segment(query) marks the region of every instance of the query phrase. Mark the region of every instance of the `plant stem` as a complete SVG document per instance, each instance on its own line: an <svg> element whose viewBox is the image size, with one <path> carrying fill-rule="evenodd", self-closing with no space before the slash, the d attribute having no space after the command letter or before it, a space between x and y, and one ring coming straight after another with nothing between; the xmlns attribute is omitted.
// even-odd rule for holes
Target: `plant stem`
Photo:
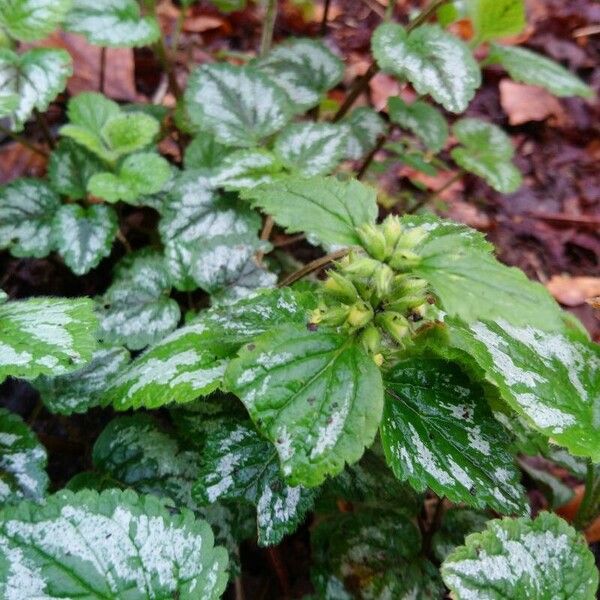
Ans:
<svg viewBox="0 0 600 600"><path fill-rule="evenodd" d="M0 126L0 133L12 139L16 142L22 145L38 155L48 158L49 156L48 152L36 146L20 135L9 130L1 125Z"/></svg>
<svg viewBox="0 0 600 600"><path fill-rule="evenodd" d="M333 122L339 121L348 111L352 106L357 98L366 90L371 79L379 72L379 68L374 61L365 74L357 78L352 85L349 93L345 100L334 117ZM410 32L417 27L424 23L446 0L433 0L417 17L406 26L406 31Z"/></svg>
<svg viewBox="0 0 600 600"><path fill-rule="evenodd" d="M329 263L344 257L350 252L350 249L344 248L331 253L310 262L295 272L291 274L278 284L278 287L284 287L291 284L305 276L324 267L329 264Z"/></svg>
<svg viewBox="0 0 600 600"><path fill-rule="evenodd" d="M591 459L588 459L587 466L587 471L585 483L585 493L575 518L574 524L577 529L582 530L586 528L600 513L600 466L592 463Z"/></svg>
<svg viewBox="0 0 600 600"><path fill-rule="evenodd" d="M107 51L106 47L101 47L100 58L99 83L99 89L100 93L105 94L106 69L106 57Z"/></svg>
<svg viewBox="0 0 600 600"><path fill-rule="evenodd" d="M364 161L358 171L357 175L357 179L361 179L365 174L370 166L374 158L377 153L383 146L387 140L389 135L390 131L388 131L380 136L377 141L373 149L369 153L366 157Z"/></svg>
<svg viewBox="0 0 600 600"><path fill-rule="evenodd" d="M51 150L55 148L55 143L47 122L45 116L36 109L34 109L34 113L37 125L40 129L45 140Z"/></svg>
<svg viewBox="0 0 600 600"><path fill-rule="evenodd" d="M417 202L410 210L406 211L406 214L413 214L419 210L419 209L428 204L457 181L464 175L464 171L461 169L452 177L448 181L432 192Z"/></svg>
<svg viewBox="0 0 600 600"><path fill-rule="evenodd" d="M271 48L275 23L277 15L277 0L267 0L267 4L261 36L259 52L259 56L263 56L267 54Z"/></svg>
<svg viewBox="0 0 600 600"><path fill-rule="evenodd" d="M328 18L331 0L325 0L324 5L324 10L321 22L320 29L320 36L323 37L325 36L327 32Z"/></svg>

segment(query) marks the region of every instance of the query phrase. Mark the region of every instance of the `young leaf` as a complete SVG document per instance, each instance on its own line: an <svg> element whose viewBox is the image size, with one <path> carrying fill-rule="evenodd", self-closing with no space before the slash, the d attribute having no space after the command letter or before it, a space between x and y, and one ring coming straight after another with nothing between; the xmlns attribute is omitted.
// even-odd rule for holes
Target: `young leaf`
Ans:
<svg viewBox="0 0 600 600"><path fill-rule="evenodd" d="M0 573L0 592L4 598L41 598L56 599L84 595L91 598L142 600L147 598L200 597L211 600L219 598L226 586L227 554L223 548L213 546L213 535L207 522L195 520L190 511L173 514L154 496L139 496L131 491L108 490L100 494L88 490L75 493L63 491L49 497L43 505L26 502L4 509L0 515L0 558L4 567Z"/></svg>
<svg viewBox="0 0 600 600"><path fill-rule="evenodd" d="M303 122L290 125L280 133L276 139L274 148L275 152L287 168L296 173L307 176L328 174L337 166L344 156L347 144L347 128L336 124Z"/></svg>
<svg viewBox="0 0 600 600"><path fill-rule="evenodd" d="M386 598L423 600L441 598L443 594L443 587L436 569L431 563L418 557L421 541L419 532L414 524L403 514L393 510L369 509L353 512L334 514L320 521L311 533L311 544L314 563L312 578L320 598L341 600Z"/></svg>
<svg viewBox="0 0 600 600"><path fill-rule="evenodd" d="M368 107L360 107L355 109L339 123L346 125L349 130L345 155L347 159L358 160L363 157L374 148L378 139L385 131L386 126L385 122L376 111Z"/></svg>
<svg viewBox="0 0 600 600"><path fill-rule="evenodd" d="M282 166L276 156L268 151L260 149L241 149L233 152L224 157L220 163L215 169L215 173L210 179L214 186L236 191L247 188L251 188L263 183L269 183L273 181L281 170Z"/></svg>
<svg viewBox="0 0 600 600"><path fill-rule="evenodd" d="M177 302L168 297L171 285L163 256L155 254L134 256L125 272L121 273L103 296L103 311L100 324L100 335L107 344L122 344L132 350L139 350L161 338L176 327L181 315Z"/></svg>
<svg viewBox="0 0 600 600"><path fill-rule="evenodd" d="M342 79L344 71L344 66L341 60L337 57L321 42L306 38L295 38L276 46L264 57L255 62L258 68L269 76L271 80L284 90L296 113L300 113L318 104L327 91L337 85Z"/></svg>
<svg viewBox="0 0 600 600"><path fill-rule="evenodd" d="M0 188L0 248L8 248L13 256L22 257L30 256L38 258L46 256L54 249L51 235L53 218L60 205L60 200L57 194L42 180L38 179L20 178L9 184Z"/></svg>
<svg viewBox="0 0 600 600"><path fill-rule="evenodd" d="M125 348L119 347L101 348L95 351L89 364L80 369L64 375L52 376L43 376L34 381L33 385L37 388L46 407L50 412L67 415L85 412L94 407L100 405L101 394L109 383L124 367L130 360L129 352Z"/></svg>
<svg viewBox="0 0 600 600"><path fill-rule="evenodd" d="M93 205L87 208L72 204L61 206L55 214L52 224L52 237L53 245L62 257L69 268L78 276L86 273L98 265L102 259L110 254L115 236L118 228L117 215L111 207L103 205Z"/></svg>
<svg viewBox="0 0 600 600"><path fill-rule="evenodd" d="M48 173L50 184L56 192L74 200L79 200L87 197L87 185L92 176L104 170L104 166L98 158L70 139L62 139L51 155L48 165Z"/></svg>
<svg viewBox="0 0 600 600"><path fill-rule="evenodd" d="M156 408L168 403L187 403L220 387L226 364L222 359L233 355L242 344L272 328L284 323L306 324L312 296L286 289L264 292L250 299L242 300L232 305L214 308L202 312L196 321L182 327L169 335L136 359L117 376L110 381L104 396L104 404L111 403L118 410L143 407Z"/></svg>
<svg viewBox="0 0 600 600"><path fill-rule="evenodd" d="M68 79L72 73L72 64L70 55L65 50L41 48L30 50L22 54L17 54L7 49L0 48L0 96L5 98L4 102L0 102L0 118L9 116L9 127L19 132L35 110L43 112L65 87Z"/></svg>
<svg viewBox="0 0 600 600"><path fill-rule="evenodd" d="M91 194L108 202L115 203L120 200L133 204L143 195L150 195L160 192L171 176L171 168L168 162L161 156L153 152L144 152L131 155L125 158L117 173L104 172L93 174L88 183L88 190Z"/></svg>
<svg viewBox="0 0 600 600"><path fill-rule="evenodd" d="M122 112L119 105L99 94L85 91L69 101L68 108L69 124L63 126L60 131L61 135L71 138L106 162L113 164L122 156L142 149L150 144L158 133L160 128L159 122L153 117L142 112Z"/></svg>
<svg viewBox="0 0 600 600"><path fill-rule="evenodd" d="M522 180L521 173L511 162L514 152L510 138L499 128L489 123L473 118L464 118L455 123L453 127L453 133L462 146L454 148L451 153L453 159L461 167L483 178L491 187L502 193L511 193L515 191L521 186Z"/></svg>
<svg viewBox="0 0 600 600"><path fill-rule="evenodd" d="M328 475L336 475L342 471L346 462L350 464L359 460L367 446L372 443L380 420L383 406L383 392L380 372L372 359L352 337L326 331L312 331L300 326L286 326L270 330L243 348L238 357L230 363L225 376L225 386L242 400L259 430L268 440L275 444L286 480L292 485L318 486Z"/></svg>
<svg viewBox="0 0 600 600"><path fill-rule="evenodd" d="M199 473L198 480L193 489L194 497L202 504L209 504L223 499L249 502L257 507L258 543L265 546L278 544L284 536L294 532L312 506L315 494L313 490L288 486L281 477L275 448L268 442L259 436L250 423L229 421L221 423L209 436L202 454L202 463Z"/></svg>
<svg viewBox="0 0 600 600"><path fill-rule="evenodd" d="M416 101L410 104L406 104L400 97L390 97L388 100L388 111L391 121L410 131L415 135L420 138L428 149L434 152L439 152L445 145L448 135L448 126L446 121L440 111L423 101Z"/></svg>
<svg viewBox="0 0 600 600"><path fill-rule="evenodd" d="M456 600L475 598L482 600L498 600L502 598L538 598L542 599L567 598L571 600L593 600L598 586L598 574L593 555L588 548L584 538L564 521L554 514L542 512L534 521L527 518L495 520L489 522L485 531L468 536L464 545L453 551L444 562L441 570L443 579Z"/></svg>
<svg viewBox="0 0 600 600"><path fill-rule="evenodd" d="M58 27L71 7L71 0L0 0L0 29L4 29L12 37L18 40L28 42L41 39L45 37Z"/></svg>
<svg viewBox="0 0 600 600"><path fill-rule="evenodd" d="M8 375L31 379L41 374L48 375L56 375L76 369L89 361L96 344L95 335L97 320L93 312L93 302L88 299L67 299L37 298L23 301L9 302L0 305L0 383Z"/></svg>
<svg viewBox="0 0 600 600"><path fill-rule="evenodd" d="M509 439L495 420L485 401L481 388L469 382L468 378L455 366L444 361L416 358L402 361L385 376L386 399L381 429L382 446L388 463L399 480L408 480L417 491L422 491L429 487L440 496L445 496L455 503L462 502L478 508L489 506L498 512L506 514L524 513L526 505L524 492L519 483L520 474L508 449Z"/></svg>
<svg viewBox="0 0 600 600"><path fill-rule="evenodd" d="M272 216L276 222L291 233L302 231L312 235L323 243L350 245L357 245L361 243L355 228L366 223L374 223L377 216L377 207L375 190L355 180L341 181L332 177L318 177L304 178L296 176L289 176L271 184L262 185L242 192L242 197Z"/></svg>
<svg viewBox="0 0 600 600"><path fill-rule="evenodd" d="M256 237L261 224L259 215L243 203L229 197L222 196L215 191L212 178L202 171L192 171L181 175L175 182L173 191L169 195L162 211L162 217L159 224L159 229L165 249L166 262L171 276L177 289L188 291L198 288L190 273L194 249L200 247L214 236L230 235L246 235Z"/></svg>
<svg viewBox="0 0 600 600"><path fill-rule="evenodd" d="M594 98L594 91L576 76L571 73L560 64L525 48L492 44L486 63L499 64L509 73L510 77L516 81L539 86L545 88L553 94L560 97L579 96L586 98Z"/></svg>
<svg viewBox="0 0 600 600"><path fill-rule="evenodd" d="M464 112L481 83L480 69L469 48L465 43L435 25L423 25L408 33L402 26L392 23L384 23L375 30L372 39L372 51L379 67L384 71L409 80L419 94L429 94L447 110L456 113Z"/></svg>
<svg viewBox="0 0 600 600"><path fill-rule="evenodd" d="M457 547L462 545L466 536L471 533L483 531L490 517L483 512L460 507L451 507L444 514L440 528L435 532L432 538L432 549L435 556L442 563Z"/></svg>
<svg viewBox="0 0 600 600"><path fill-rule="evenodd" d="M218 142L230 146L252 147L260 144L261 140L282 128L291 119L291 110L284 92L261 72L251 67L238 67L226 64L209 64L196 69L190 77L185 96L188 112L192 122L200 128L213 134Z"/></svg>
<svg viewBox="0 0 600 600"><path fill-rule="evenodd" d="M41 500L45 494L48 486L48 477L45 470L47 459L47 453L34 434L18 415L12 413L4 408L0 408L0 505L17 502L25 498L37 501Z"/></svg>
<svg viewBox="0 0 600 600"><path fill-rule="evenodd" d="M529 325L548 330L562 330L564 326L563 315L555 301L543 286L527 279L522 271L502 265L492 255L493 248L480 233L461 225L431 217L407 217L403 221L406 225L423 226L430 233L415 251L422 257L413 272L429 282L444 311L468 322L480 319L491 319L502 318L517 325Z"/></svg>
<svg viewBox="0 0 600 600"><path fill-rule="evenodd" d="M202 133L195 137L186 148L184 154L184 166L185 170L201 169L210 169L219 167L224 158L230 154L235 150L227 146L223 145L216 141L212 135L206 133Z"/></svg>
<svg viewBox="0 0 600 600"><path fill-rule="evenodd" d="M594 462L600 460L600 424L597 418L600 402L597 391L600 387L600 346L589 342L582 334L570 332L545 332L530 326L516 326L500 319L496 322L476 322L466 326L459 322L448 320L445 328L447 349L440 340L431 347L434 351L462 362L469 368L474 368L497 387L503 399L532 426L575 455L591 457Z"/></svg>
<svg viewBox="0 0 600 600"><path fill-rule="evenodd" d="M65 23L65 30L84 35L89 42L97 46L116 47L135 47L149 45L158 40L160 36L160 30L157 20L152 16L141 16L139 4L134 0L111 0L100 2L93 0L73 0L73 7L68 16Z"/></svg>
<svg viewBox="0 0 600 600"><path fill-rule="evenodd" d="M524 0L470 0L466 7L474 27L476 40L481 43L493 39L517 35L523 31L526 25L525 4Z"/></svg>

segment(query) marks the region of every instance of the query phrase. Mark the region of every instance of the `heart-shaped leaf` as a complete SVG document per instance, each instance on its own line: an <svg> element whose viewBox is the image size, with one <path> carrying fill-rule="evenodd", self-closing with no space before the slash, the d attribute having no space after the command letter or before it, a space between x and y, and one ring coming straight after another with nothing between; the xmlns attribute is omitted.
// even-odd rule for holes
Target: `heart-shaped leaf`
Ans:
<svg viewBox="0 0 600 600"><path fill-rule="evenodd" d="M71 7L72 0L0 0L0 29L6 30L10 36L18 40L27 42L44 38L58 27Z"/></svg>
<svg viewBox="0 0 600 600"><path fill-rule="evenodd" d="M524 0L472 0L466 4L466 9L475 30L475 37L478 42L484 42L492 39L515 36L522 32L525 28L526 23L525 4Z"/></svg>
<svg viewBox="0 0 600 600"><path fill-rule="evenodd" d="M349 131L346 152L346 157L353 160L357 160L364 156L375 147L377 140L385 131L386 124L376 111L368 107L360 107L355 109L346 117L340 122L348 127Z"/></svg>

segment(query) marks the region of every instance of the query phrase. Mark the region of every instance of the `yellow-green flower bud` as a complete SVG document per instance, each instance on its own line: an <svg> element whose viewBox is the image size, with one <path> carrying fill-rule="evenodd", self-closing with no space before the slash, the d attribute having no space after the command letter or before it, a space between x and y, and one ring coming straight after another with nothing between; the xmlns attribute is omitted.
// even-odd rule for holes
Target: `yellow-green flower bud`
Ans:
<svg viewBox="0 0 600 600"><path fill-rule="evenodd" d="M333 270L329 272L329 278L325 281L324 286L325 291L330 295L348 304L354 303L358 298L358 293L356 288L352 282L346 277Z"/></svg>
<svg viewBox="0 0 600 600"><path fill-rule="evenodd" d="M407 230L400 236L395 247L397 249L403 248L404 249L412 249L415 247L428 236L428 232L422 227L415 227Z"/></svg>
<svg viewBox="0 0 600 600"><path fill-rule="evenodd" d="M404 296L411 295L424 295L428 287L428 282L423 279L409 276L405 274L404 275L396 276L394 280L390 294L390 299L395 300L400 299Z"/></svg>
<svg viewBox="0 0 600 600"><path fill-rule="evenodd" d="M394 215L390 215L382 222L382 228L383 232L388 248L394 248L399 238L403 231L403 229L399 217Z"/></svg>
<svg viewBox="0 0 600 600"><path fill-rule="evenodd" d="M380 351L381 343L381 335L378 329L374 325L370 325L364 329L361 335L361 342L366 351L372 354L376 354Z"/></svg>
<svg viewBox="0 0 600 600"><path fill-rule="evenodd" d="M381 261L387 257L388 249L384 234L378 226L371 224L366 224L357 228L356 230L365 250L374 258Z"/></svg>
<svg viewBox="0 0 600 600"><path fill-rule="evenodd" d="M319 322L329 325L333 326L337 326L341 325L345 323L350 313L351 309L345 305L334 307L328 309L321 314L321 318Z"/></svg>
<svg viewBox="0 0 600 600"><path fill-rule="evenodd" d="M363 257L357 259L342 267L343 272L361 277L372 277L376 270L381 264L381 262L367 257Z"/></svg>
<svg viewBox="0 0 600 600"><path fill-rule="evenodd" d="M394 277L393 271L386 265L382 263L375 273L374 277L375 289L377 298L380 300L388 296L392 288Z"/></svg>
<svg viewBox="0 0 600 600"><path fill-rule="evenodd" d="M364 327L372 320L374 315L372 307L365 302L359 301L351 307L347 317L347 323L353 327L358 329Z"/></svg>
<svg viewBox="0 0 600 600"><path fill-rule="evenodd" d="M424 303L424 295L410 295L408 296L404 296L394 301L387 304L386 308L392 311L403 313L411 311Z"/></svg>
<svg viewBox="0 0 600 600"><path fill-rule="evenodd" d="M402 343L404 338L410 334L410 326L408 321L402 314L391 311L386 311L377 315L376 323L396 341Z"/></svg>
<svg viewBox="0 0 600 600"><path fill-rule="evenodd" d="M409 250L400 249L396 249L388 262L391 267L396 270L408 269L419 264L422 258L416 253Z"/></svg>

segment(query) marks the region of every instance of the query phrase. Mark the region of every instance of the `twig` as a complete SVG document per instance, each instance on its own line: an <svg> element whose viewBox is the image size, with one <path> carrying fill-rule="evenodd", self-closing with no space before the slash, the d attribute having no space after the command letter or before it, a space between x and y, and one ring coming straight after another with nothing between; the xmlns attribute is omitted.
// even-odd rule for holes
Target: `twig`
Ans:
<svg viewBox="0 0 600 600"><path fill-rule="evenodd" d="M277 577L282 593L285 598L289 598L291 594L288 578L285 566L281 558L278 548L276 546L267 547L267 555Z"/></svg>
<svg viewBox="0 0 600 600"><path fill-rule="evenodd" d="M99 89L100 93L105 94L106 71L106 67L107 51L106 47L101 47L100 58L99 83Z"/></svg>
<svg viewBox="0 0 600 600"><path fill-rule="evenodd" d="M328 19L331 0L325 0L324 5L324 10L321 22L320 29L320 36L323 37L327 34Z"/></svg>
<svg viewBox="0 0 600 600"><path fill-rule="evenodd" d="M440 527L444 511L444 504L443 499L438 497L432 518L429 526L426 531L425 535L423 536L422 551L425 556L429 556L430 555L433 536Z"/></svg>
<svg viewBox="0 0 600 600"><path fill-rule="evenodd" d="M366 90L372 78L379 72L379 68L374 61L365 74L357 78L352 85L349 93L345 100L334 117L333 122L339 121L348 111L352 106L357 98ZM416 18L407 25L406 31L409 32L424 23L446 0L433 0Z"/></svg>
<svg viewBox="0 0 600 600"><path fill-rule="evenodd" d="M273 245L278 248L285 247L289 246L305 239L305 234L298 234L293 236L285 238L285 239L279 242L274 243Z"/></svg>
<svg viewBox="0 0 600 600"><path fill-rule="evenodd" d="M30 150L35 153L45 158L49 158L49 153L41 148L36 146L20 135L11 131L0 124L0 133L10 138L14 141L22 145Z"/></svg>
<svg viewBox="0 0 600 600"><path fill-rule="evenodd" d="M574 525L577 529L582 530L586 528L600 513L600 466L595 466L589 458L587 464L587 471L585 483L585 490L583 498L574 520Z"/></svg>
<svg viewBox="0 0 600 600"><path fill-rule="evenodd" d="M267 0L267 4L261 36L259 52L259 56L263 56L269 52L272 44L274 28L277 15L277 0Z"/></svg>
<svg viewBox="0 0 600 600"><path fill-rule="evenodd" d="M36 109L34 109L34 113L36 121L39 127L46 142L51 150L55 148L55 143L52 135L48 126L45 116Z"/></svg>
<svg viewBox="0 0 600 600"><path fill-rule="evenodd" d="M234 580L234 584L235 600L245 600L245 598L242 579L241 576L237 576Z"/></svg>
<svg viewBox="0 0 600 600"><path fill-rule="evenodd" d="M364 161L358 171L357 175L357 179L361 179L365 174L370 166L375 156L383 146L387 140L389 135L389 131L379 137L373 149L369 153L366 157Z"/></svg>
<svg viewBox="0 0 600 600"><path fill-rule="evenodd" d="M428 204L432 201L462 177L465 171L460 170L445 183L435 190L420 200L412 207L405 212L408 214L413 214L419 210L419 209Z"/></svg>
<svg viewBox="0 0 600 600"><path fill-rule="evenodd" d="M133 250L129 242L123 233L120 229L118 229L116 235L116 237L121 243L124 247L127 253L129 253L133 252Z"/></svg>
<svg viewBox="0 0 600 600"><path fill-rule="evenodd" d="M334 261L344 257L350 252L350 248L344 248L331 253L310 262L303 267L291 274L278 284L278 287L284 287L291 284L307 275L324 267Z"/></svg>

